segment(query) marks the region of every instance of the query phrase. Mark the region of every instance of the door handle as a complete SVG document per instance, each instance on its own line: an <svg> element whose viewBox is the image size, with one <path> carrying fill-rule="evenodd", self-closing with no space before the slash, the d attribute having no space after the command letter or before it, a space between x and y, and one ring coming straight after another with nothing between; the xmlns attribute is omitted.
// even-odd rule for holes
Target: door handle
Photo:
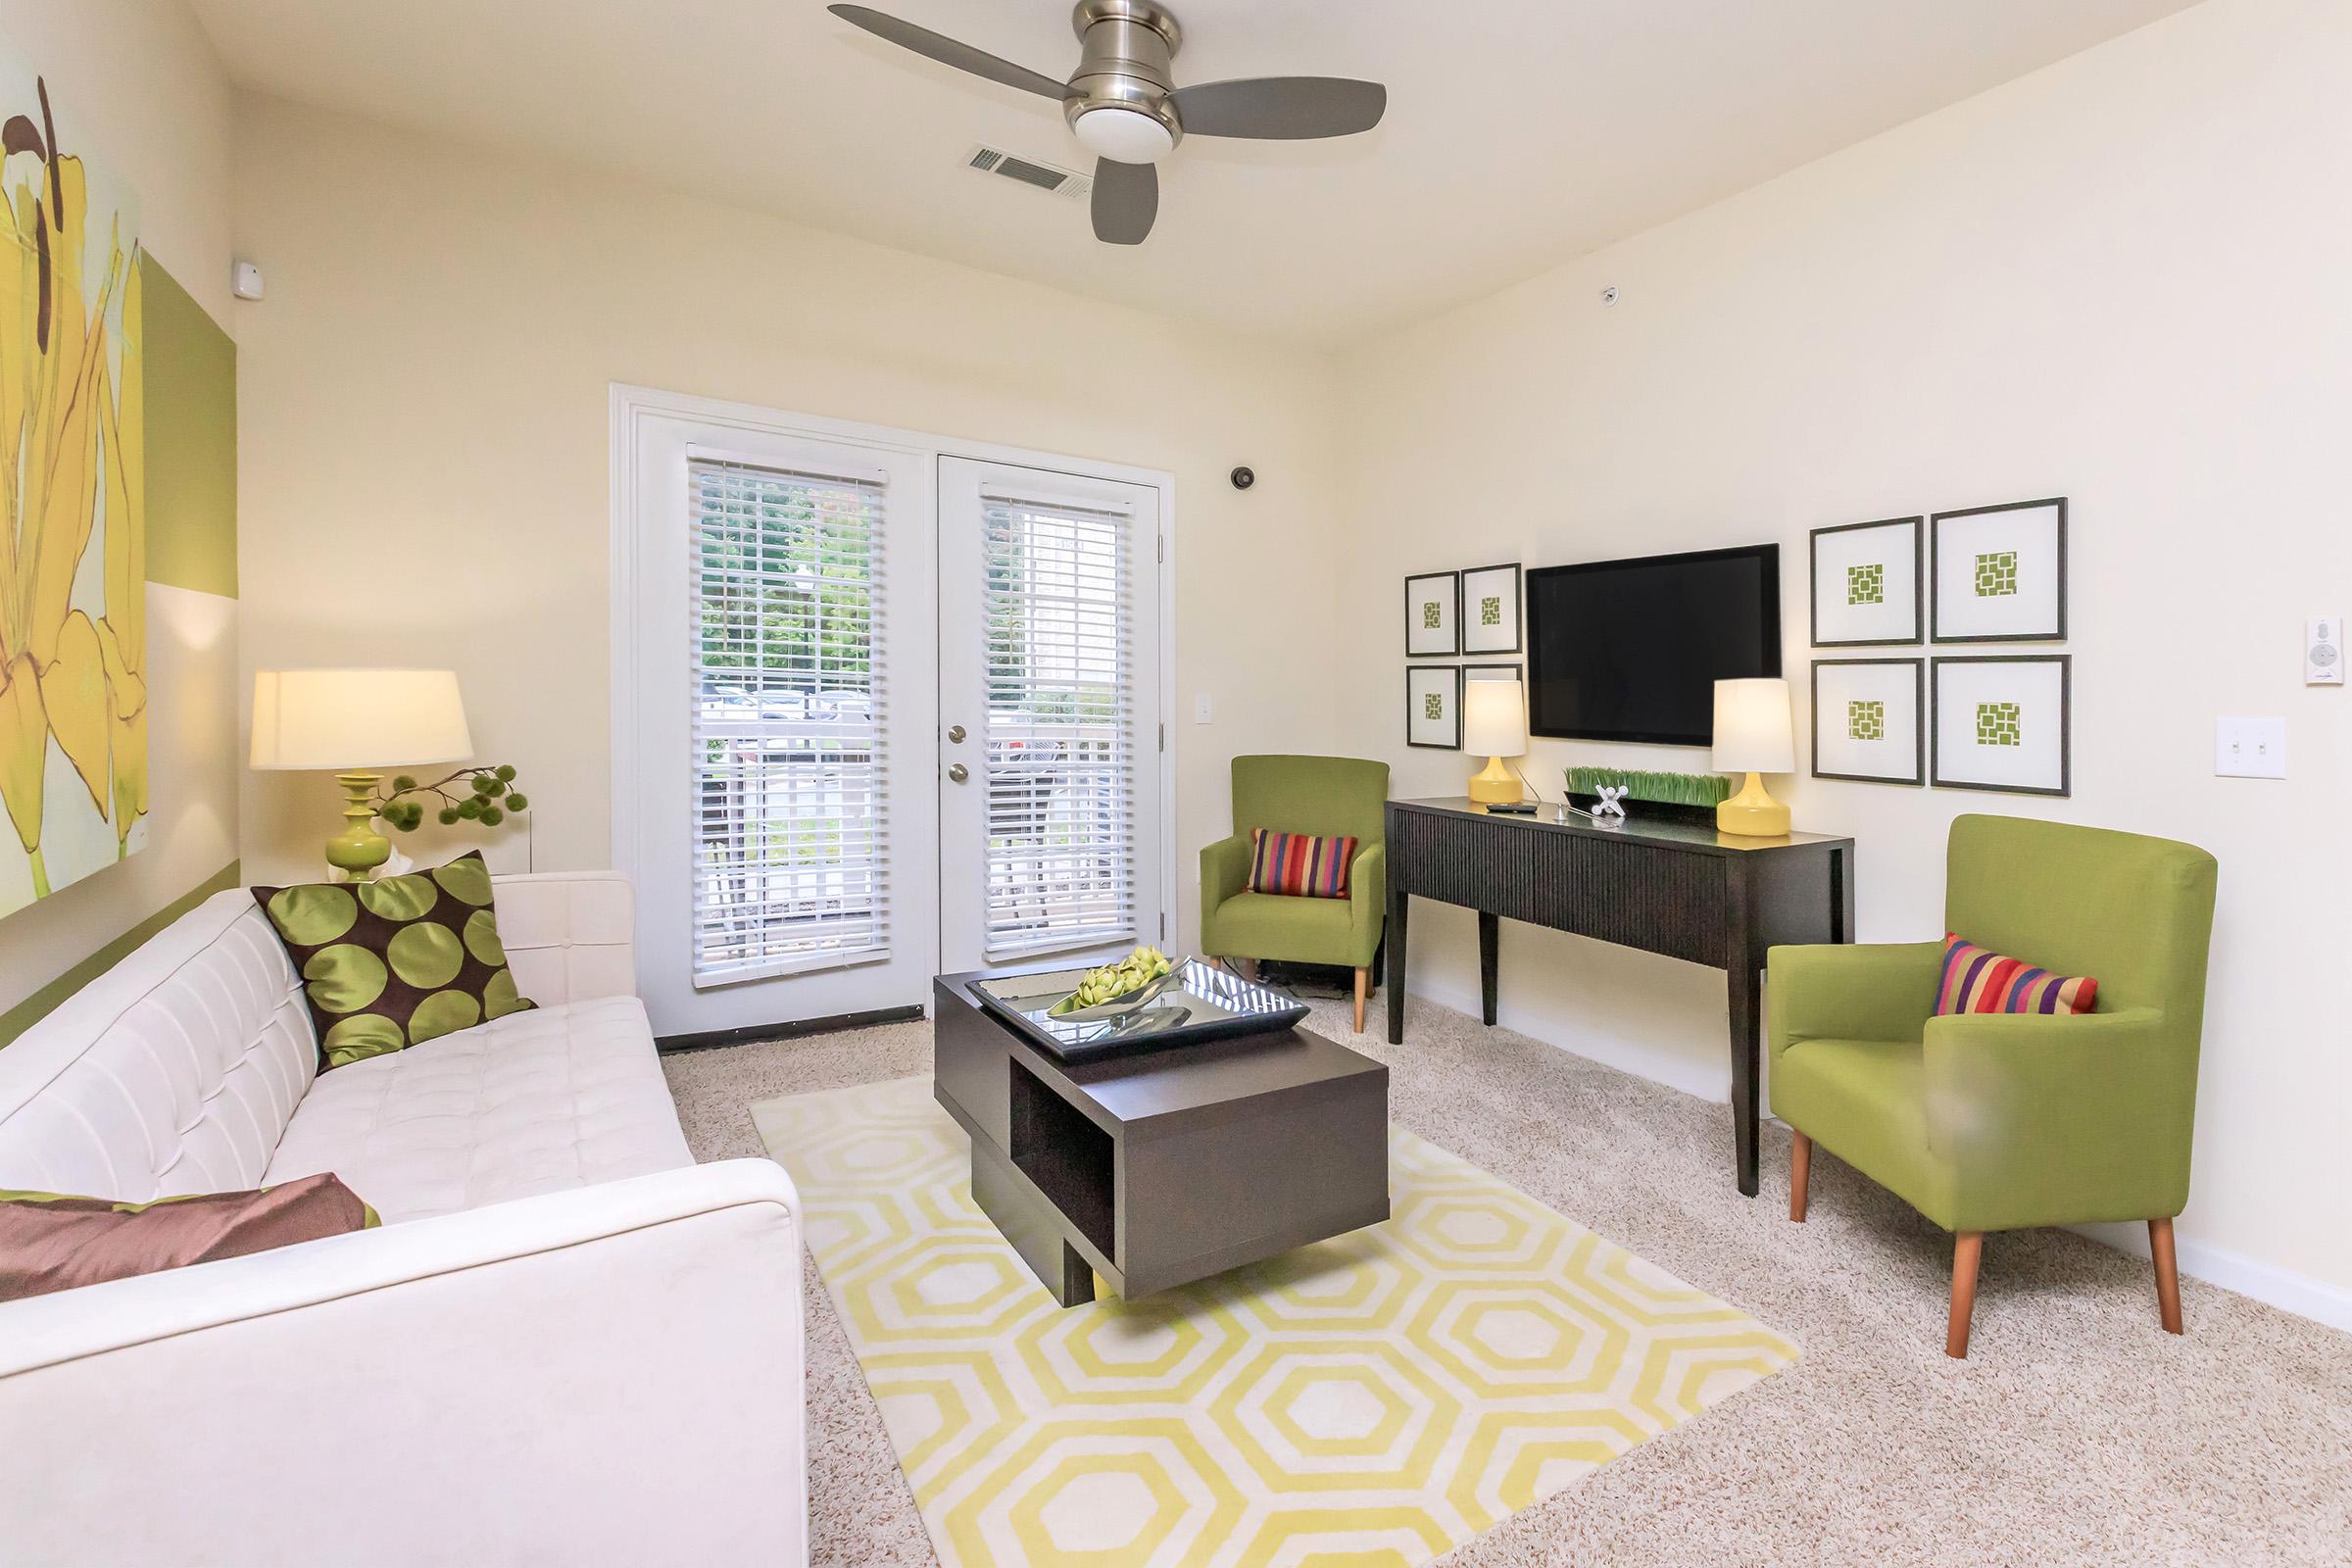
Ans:
<svg viewBox="0 0 2352 1568"><path fill-rule="evenodd" d="M966 732L963 726L958 724L951 727L947 733L947 737L950 742L960 744L966 737Z"/></svg>
<svg viewBox="0 0 2352 1568"><path fill-rule="evenodd" d="M951 780L959 784L965 782L969 776L968 768L963 763L955 763L948 770L948 775Z"/></svg>

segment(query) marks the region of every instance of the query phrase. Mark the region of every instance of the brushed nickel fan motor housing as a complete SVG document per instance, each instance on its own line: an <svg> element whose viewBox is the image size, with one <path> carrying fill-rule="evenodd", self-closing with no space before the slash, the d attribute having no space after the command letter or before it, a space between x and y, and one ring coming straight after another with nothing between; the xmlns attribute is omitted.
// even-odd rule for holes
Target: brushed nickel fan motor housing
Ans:
<svg viewBox="0 0 2352 1568"><path fill-rule="evenodd" d="M1172 60L1182 47L1182 30L1173 13L1153 0L1078 0L1071 23L1083 46L1080 67L1068 82L1069 96L1064 99L1065 118L1074 129L1079 117L1095 109L1115 108L1144 113L1160 123L1176 143L1185 133L1173 101Z"/></svg>

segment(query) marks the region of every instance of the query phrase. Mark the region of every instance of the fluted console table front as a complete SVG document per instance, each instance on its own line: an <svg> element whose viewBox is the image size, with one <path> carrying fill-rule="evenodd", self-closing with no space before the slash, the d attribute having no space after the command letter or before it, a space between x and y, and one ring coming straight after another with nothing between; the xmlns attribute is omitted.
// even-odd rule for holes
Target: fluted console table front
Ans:
<svg viewBox="0 0 2352 1568"><path fill-rule="evenodd" d="M1645 818L1637 803L1634 821L1621 828L1597 828L1578 817L1560 823L1547 806L1535 816L1489 813L1464 798L1390 802L1386 812L1388 1039L1395 1046L1402 1040L1409 901L1417 896L1478 910L1484 1022L1495 1023L1499 919L1514 919L1723 969L1727 972L1737 1179L1741 1194L1757 1193L1762 968L1769 946L1853 941L1854 841L1810 833L1759 840L1721 833L1712 826Z"/></svg>

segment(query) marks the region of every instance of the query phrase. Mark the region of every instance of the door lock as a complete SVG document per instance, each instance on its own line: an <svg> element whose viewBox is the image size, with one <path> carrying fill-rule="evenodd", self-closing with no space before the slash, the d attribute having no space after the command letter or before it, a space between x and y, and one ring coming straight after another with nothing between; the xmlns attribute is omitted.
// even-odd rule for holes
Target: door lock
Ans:
<svg viewBox="0 0 2352 1568"><path fill-rule="evenodd" d="M959 725L951 726L947 733L947 737L950 742L960 744L966 737L966 732L963 726Z"/></svg>
<svg viewBox="0 0 2352 1568"><path fill-rule="evenodd" d="M969 770L964 764L955 763L948 770L948 775L951 780L957 783L964 783L969 777Z"/></svg>

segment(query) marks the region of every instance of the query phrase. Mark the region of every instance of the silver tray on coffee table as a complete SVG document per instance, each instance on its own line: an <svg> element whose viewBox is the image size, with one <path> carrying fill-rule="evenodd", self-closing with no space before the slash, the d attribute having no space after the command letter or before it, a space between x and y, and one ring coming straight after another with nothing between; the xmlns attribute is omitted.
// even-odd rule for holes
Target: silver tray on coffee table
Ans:
<svg viewBox="0 0 2352 1568"><path fill-rule="evenodd" d="M1082 968L1006 976L971 982L970 991L982 1006L1049 1054L1065 1061L1083 1061L1130 1052L1156 1050L1284 1030L1305 1020L1309 1009L1287 993L1195 959L1187 959L1169 979L1171 983L1137 1005L1090 1009L1057 1019L1048 1009L1073 992L1089 970Z"/></svg>

